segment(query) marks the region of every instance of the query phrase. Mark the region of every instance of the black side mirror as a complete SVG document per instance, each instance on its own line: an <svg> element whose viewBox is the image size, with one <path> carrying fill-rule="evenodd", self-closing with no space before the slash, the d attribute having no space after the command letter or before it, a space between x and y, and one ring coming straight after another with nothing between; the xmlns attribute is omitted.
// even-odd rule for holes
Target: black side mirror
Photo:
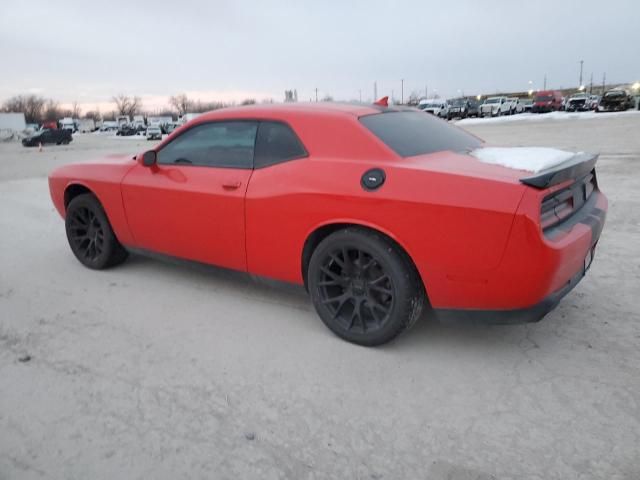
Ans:
<svg viewBox="0 0 640 480"><path fill-rule="evenodd" d="M151 151L148 151L143 154L142 163L144 166L148 167L152 166L156 164L157 156L156 152L153 150L149 150Z"/></svg>

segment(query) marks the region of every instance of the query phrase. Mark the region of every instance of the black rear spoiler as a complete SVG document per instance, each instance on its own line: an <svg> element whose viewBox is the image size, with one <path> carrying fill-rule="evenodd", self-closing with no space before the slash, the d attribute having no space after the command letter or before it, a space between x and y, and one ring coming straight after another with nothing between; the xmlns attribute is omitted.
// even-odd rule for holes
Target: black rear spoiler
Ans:
<svg viewBox="0 0 640 480"><path fill-rule="evenodd" d="M530 186L542 189L561 183L567 180L576 179L586 175L593 170L599 155L598 154L578 153L570 159L550 169L540 172L533 176L521 178L520 182Z"/></svg>

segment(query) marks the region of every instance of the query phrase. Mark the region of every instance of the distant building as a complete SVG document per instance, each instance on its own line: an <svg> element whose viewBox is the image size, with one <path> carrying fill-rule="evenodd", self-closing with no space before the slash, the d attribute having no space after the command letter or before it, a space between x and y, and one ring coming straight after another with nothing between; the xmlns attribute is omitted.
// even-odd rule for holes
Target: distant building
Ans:
<svg viewBox="0 0 640 480"><path fill-rule="evenodd" d="M293 89L295 90L285 90L285 97L284 101L287 102L298 102L298 98L297 89Z"/></svg>

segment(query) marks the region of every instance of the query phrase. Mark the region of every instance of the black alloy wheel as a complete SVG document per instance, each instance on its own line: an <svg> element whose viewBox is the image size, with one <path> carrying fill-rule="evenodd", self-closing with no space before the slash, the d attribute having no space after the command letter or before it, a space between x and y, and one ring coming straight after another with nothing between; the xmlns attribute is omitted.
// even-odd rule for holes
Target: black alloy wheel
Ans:
<svg viewBox="0 0 640 480"><path fill-rule="evenodd" d="M123 262L129 254L118 241L114 233L103 209L97 198L91 194L81 194L71 200L66 210L65 223L67 237L71 250L79 261L88 268L97 269L104 269Z"/></svg>
<svg viewBox="0 0 640 480"><path fill-rule="evenodd" d="M329 252L320 268L320 279L318 283L321 293L322 301L330 311L333 318L347 331L352 331L365 334L369 330L379 329L388 319L394 302L394 288L390 277L372 255L358 247L344 245Z"/></svg>
<svg viewBox="0 0 640 480"><path fill-rule="evenodd" d="M93 262L101 255L104 249L105 237L104 227L94 212L87 207L83 206L73 210L69 216L69 223L70 239L73 243L77 252L81 254L86 261Z"/></svg>
<svg viewBox="0 0 640 480"><path fill-rule="evenodd" d="M330 235L319 244L311 257L308 276L309 288L314 305L324 323L335 333L343 339L363 345L372 346L388 342L415 323L421 312L424 296L422 285L414 266L392 241L375 232L357 228L347 228Z"/></svg>

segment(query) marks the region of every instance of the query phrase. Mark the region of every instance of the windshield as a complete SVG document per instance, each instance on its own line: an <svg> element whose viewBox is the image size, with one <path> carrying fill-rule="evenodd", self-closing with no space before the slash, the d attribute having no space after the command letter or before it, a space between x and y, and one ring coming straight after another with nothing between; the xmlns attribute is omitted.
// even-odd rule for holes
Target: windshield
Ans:
<svg viewBox="0 0 640 480"><path fill-rule="evenodd" d="M445 150L460 152L474 149L481 145L481 141L459 128L432 116L417 112L387 112L360 117L361 123L369 130L400 156L405 157L432 153Z"/></svg>
<svg viewBox="0 0 640 480"><path fill-rule="evenodd" d="M438 108L442 107L442 104L436 103L427 103L421 108Z"/></svg>
<svg viewBox="0 0 640 480"><path fill-rule="evenodd" d="M617 96L621 96L624 95L624 92L620 91L610 91L605 94L605 97Z"/></svg>
<svg viewBox="0 0 640 480"><path fill-rule="evenodd" d="M539 96L535 97L535 99L536 102L543 102L550 101L554 98L551 96Z"/></svg>
<svg viewBox="0 0 640 480"><path fill-rule="evenodd" d="M454 106L464 106L466 102L466 99L462 98L458 98L456 99L450 100L450 104Z"/></svg>
<svg viewBox="0 0 640 480"><path fill-rule="evenodd" d="M496 103L500 103L500 98L488 98L485 103L491 104Z"/></svg>

